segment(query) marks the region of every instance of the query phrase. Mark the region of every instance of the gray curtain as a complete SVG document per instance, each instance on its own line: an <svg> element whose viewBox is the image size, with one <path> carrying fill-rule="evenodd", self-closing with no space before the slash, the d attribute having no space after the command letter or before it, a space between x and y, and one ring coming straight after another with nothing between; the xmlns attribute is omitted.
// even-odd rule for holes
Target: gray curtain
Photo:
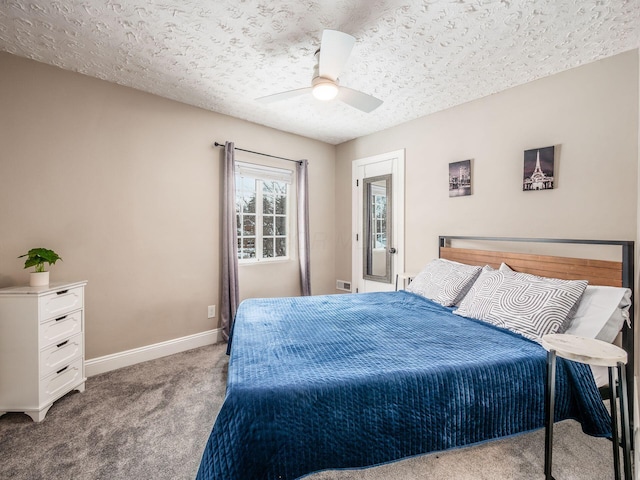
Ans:
<svg viewBox="0 0 640 480"><path fill-rule="evenodd" d="M220 314L223 338L228 341L228 354L230 350L230 339L235 316L239 303L238 268L235 199L235 175L234 142L225 142L225 152L223 165L222 232L222 285Z"/></svg>
<svg viewBox="0 0 640 480"><path fill-rule="evenodd" d="M311 295L310 266L309 214L308 187L308 160L303 160L297 163L297 208L299 255L300 266L301 286L302 295L307 296Z"/></svg>

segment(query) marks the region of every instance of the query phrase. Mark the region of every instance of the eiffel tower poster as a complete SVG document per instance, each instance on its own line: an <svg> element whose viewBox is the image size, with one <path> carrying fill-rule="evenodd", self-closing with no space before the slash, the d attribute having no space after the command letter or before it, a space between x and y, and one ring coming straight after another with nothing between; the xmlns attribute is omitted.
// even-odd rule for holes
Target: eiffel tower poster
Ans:
<svg viewBox="0 0 640 480"><path fill-rule="evenodd" d="M524 168L523 191L547 190L554 188L554 146L540 148L524 151Z"/></svg>

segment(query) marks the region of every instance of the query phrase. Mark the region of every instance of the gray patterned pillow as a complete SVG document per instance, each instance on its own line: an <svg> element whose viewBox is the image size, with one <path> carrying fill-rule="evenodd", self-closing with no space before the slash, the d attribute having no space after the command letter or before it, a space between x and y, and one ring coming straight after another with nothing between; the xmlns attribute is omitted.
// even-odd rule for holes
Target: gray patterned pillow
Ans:
<svg viewBox="0 0 640 480"><path fill-rule="evenodd" d="M564 331L568 326L570 322L575 316L577 312L580 301L580 297L574 304L570 310L567 315L567 320L565 328L556 333L564 333ZM515 272L513 269L503 262L502 262L499 268L500 271L507 272ZM541 279L551 280L551 278L545 277L536 277Z"/></svg>
<svg viewBox="0 0 640 480"><path fill-rule="evenodd" d="M459 308L454 313L466 317L478 319L515 332L537 342L544 335L554 333L562 333L568 325L568 315L573 306L578 302L588 284L587 280L566 280L547 278L511 271L496 270L492 271L483 271L461 303Z"/></svg>
<svg viewBox="0 0 640 480"><path fill-rule="evenodd" d="M443 259L434 259L426 265L424 269L419 273L409 285L406 290L423 296L444 306L452 306L462 299L480 273L481 267L467 265Z"/></svg>

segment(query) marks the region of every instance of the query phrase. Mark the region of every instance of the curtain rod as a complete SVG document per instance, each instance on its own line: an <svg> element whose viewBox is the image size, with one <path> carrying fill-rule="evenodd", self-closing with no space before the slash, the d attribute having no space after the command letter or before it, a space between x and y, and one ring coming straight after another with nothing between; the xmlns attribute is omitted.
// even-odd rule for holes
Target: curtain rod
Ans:
<svg viewBox="0 0 640 480"><path fill-rule="evenodd" d="M235 150L239 150L245 152L264 156L283 160L297 163L302 164L302 162L303 161L290 159L278 156L276 156L259 152L244 149L236 147L234 147ZM217 142L217 141L213 143L215 147L223 147L226 145L225 144Z"/></svg>

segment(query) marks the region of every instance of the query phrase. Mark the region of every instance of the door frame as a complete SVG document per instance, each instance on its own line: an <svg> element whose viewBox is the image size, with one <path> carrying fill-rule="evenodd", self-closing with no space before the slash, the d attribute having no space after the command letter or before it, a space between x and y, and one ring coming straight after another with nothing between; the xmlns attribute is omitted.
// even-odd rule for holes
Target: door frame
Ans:
<svg viewBox="0 0 640 480"><path fill-rule="evenodd" d="M358 159L352 161L352 219L351 223L352 233L352 292L362 291L363 283L363 238L362 212L360 207L363 194L362 183L358 183L360 168L369 165L386 161L393 160L392 165L392 191L394 208L392 233L394 238L390 246L396 248L397 252L394 256L392 278L389 290L393 290L395 275L404 272L404 265L405 257L404 253L405 241L404 237L405 187L405 148L381 154Z"/></svg>

